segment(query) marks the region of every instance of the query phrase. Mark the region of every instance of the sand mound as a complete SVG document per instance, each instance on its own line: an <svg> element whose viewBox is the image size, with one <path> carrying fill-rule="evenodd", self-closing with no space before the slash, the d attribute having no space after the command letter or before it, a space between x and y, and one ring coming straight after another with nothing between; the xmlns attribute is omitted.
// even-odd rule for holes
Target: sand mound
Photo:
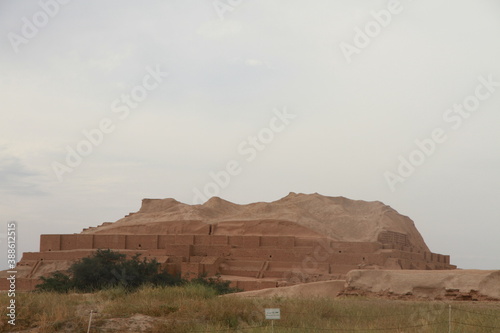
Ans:
<svg viewBox="0 0 500 333"><path fill-rule="evenodd" d="M270 288L258 290L229 294L225 296L246 297L301 297L305 298L312 297L336 297L340 292L344 290L345 280L331 280L329 281L324 281L307 283L284 287L276 288Z"/></svg>
<svg viewBox="0 0 500 333"><path fill-rule="evenodd" d="M489 297L493 299L500 299L500 271L476 270L446 270L422 271L414 270L410 271L404 270L352 270L347 275L347 283L348 289L366 291L374 293L385 294L412 295L418 297L430 298L432 299L447 296L457 296L475 293Z"/></svg>
<svg viewBox="0 0 500 333"><path fill-rule="evenodd" d="M158 234L185 233L194 233L207 224L216 224L215 234L246 235L268 235L327 236L336 241L355 242L377 242L382 231L391 231L405 235L404 245L430 252L411 219L400 214L390 207L380 202L370 202L347 199L343 197L329 197L316 194L299 194L291 193L287 196L274 202L261 202L244 205L235 204L216 197L212 198L202 205L188 205L172 199L143 199L141 210L113 223L107 223L99 227L84 231L84 233L115 234L132 233L136 232Z"/></svg>
<svg viewBox="0 0 500 333"><path fill-rule="evenodd" d="M415 270L352 270L347 275L347 280L335 280L306 283L285 287L264 289L231 294L226 296L243 297L335 297L341 295L360 295L376 297L401 298L400 296L410 299L420 298L431 299L447 299L468 300L476 298L480 300L500 300L500 271L474 270L421 271Z"/></svg>

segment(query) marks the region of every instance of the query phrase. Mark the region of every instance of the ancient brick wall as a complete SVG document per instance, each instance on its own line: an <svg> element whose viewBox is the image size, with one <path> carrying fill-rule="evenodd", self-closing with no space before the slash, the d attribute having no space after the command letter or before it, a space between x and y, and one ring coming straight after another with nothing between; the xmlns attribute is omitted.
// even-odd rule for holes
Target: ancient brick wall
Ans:
<svg viewBox="0 0 500 333"><path fill-rule="evenodd" d="M396 244L404 246L410 246L407 235L401 233L390 231L384 231L379 233L378 238L379 242L383 243L384 244Z"/></svg>
<svg viewBox="0 0 500 333"><path fill-rule="evenodd" d="M403 269L449 269L454 267L449 264L449 256L416 250L409 245L406 235L393 232L382 232L379 237L380 242L337 242L327 238L298 237L290 236L255 236L192 234L168 235L145 235L135 234L125 235L97 234L41 235L40 252L32 253L25 253L19 265L27 265L32 267L31 277L35 274L39 261L73 261L90 255L97 249L114 249L131 256L137 253L156 258L163 268L167 269L169 273L193 277L205 273L210 276L220 273L226 275L257 279L259 281L236 281L239 288L247 290L259 289L266 285L272 285L296 270L310 275L316 279L324 279L345 274L352 269L375 267L384 267L388 262ZM29 282L22 282L24 286L31 288Z"/></svg>

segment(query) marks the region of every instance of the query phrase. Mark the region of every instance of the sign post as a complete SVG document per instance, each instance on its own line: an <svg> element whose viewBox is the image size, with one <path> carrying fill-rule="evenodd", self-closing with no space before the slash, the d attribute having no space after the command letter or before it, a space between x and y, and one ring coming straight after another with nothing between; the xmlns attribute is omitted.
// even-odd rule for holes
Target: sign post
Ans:
<svg viewBox="0 0 500 333"><path fill-rule="evenodd" d="M265 318L268 320L272 320L271 324L272 332L274 332L274 320L280 320L280 309L278 308L266 308L265 311Z"/></svg>

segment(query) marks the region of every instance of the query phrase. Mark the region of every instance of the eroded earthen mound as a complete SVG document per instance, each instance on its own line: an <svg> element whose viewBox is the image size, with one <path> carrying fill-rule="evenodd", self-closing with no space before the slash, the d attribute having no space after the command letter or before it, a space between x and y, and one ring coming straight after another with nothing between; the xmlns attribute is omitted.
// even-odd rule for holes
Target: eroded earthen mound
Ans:
<svg viewBox="0 0 500 333"><path fill-rule="evenodd" d="M79 234L61 235L41 235L40 252L25 253L17 268L19 289L32 289L38 282L40 277L58 270L66 270L74 261L92 254L97 249L110 249L130 255L139 253L145 257L155 258L167 272L189 278L205 274L209 276L220 274L240 289L251 290L319 281L344 279L347 273L354 269L382 269L443 270L456 268L450 264L449 256L431 253L411 219L398 213L390 207L380 202L370 202L334 197L290 193L281 200L240 205L215 197L200 205L183 204L173 199L144 199L140 210L113 223L107 222L97 227L90 227ZM0 290L8 287L0 283Z"/></svg>
<svg viewBox="0 0 500 333"><path fill-rule="evenodd" d="M329 197L316 194L299 194L291 193L287 196L274 202L261 202L244 205L235 204L217 197L212 198L202 205L188 205L172 199L144 199L140 210L110 224L88 229L83 233L115 234L141 232L141 234L150 233L163 234L178 231L185 233L197 233L206 224L217 224L213 234L236 235L315 236L327 236L333 240L345 242L378 242L384 235L384 231L398 232L401 236L399 243L426 251L430 251L416 228L412 220L380 202L370 202L347 199L343 197Z"/></svg>
<svg viewBox="0 0 500 333"><path fill-rule="evenodd" d="M384 296L389 298L394 297L408 296L412 298L442 299L465 300L500 300L500 271L484 270L467 270L435 271L375 270L371 271L363 270L354 270L347 273L346 289L346 293Z"/></svg>

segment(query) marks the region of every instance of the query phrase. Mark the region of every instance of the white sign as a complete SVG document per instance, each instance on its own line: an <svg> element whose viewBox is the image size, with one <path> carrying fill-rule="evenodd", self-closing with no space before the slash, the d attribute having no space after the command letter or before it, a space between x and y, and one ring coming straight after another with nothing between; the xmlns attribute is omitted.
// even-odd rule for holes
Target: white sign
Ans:
<svg viewBox="0 0 500 333"><path fill-rule="evenodd" d="M268 308L266 309L265 310L265 315L266 319L271 320L279 320L280 318L280 309L278 308Z"/></svg>

